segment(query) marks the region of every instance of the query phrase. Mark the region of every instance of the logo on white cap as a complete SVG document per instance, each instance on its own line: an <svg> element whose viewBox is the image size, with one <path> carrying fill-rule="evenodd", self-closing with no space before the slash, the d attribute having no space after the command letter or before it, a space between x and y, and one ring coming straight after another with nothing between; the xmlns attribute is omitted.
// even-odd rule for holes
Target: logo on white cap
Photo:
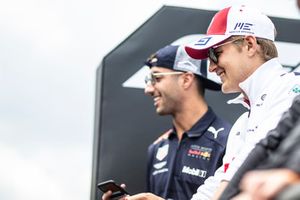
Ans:
<svg viewBox="0 0 300 200"><path fill-rule="evenodd" d="M209 42L212 37L206 37L202 38L198 41L197 41L195 45L205 45Z"/></svg>
<svg viewBox="0 0 300 200"><path fill-rule="evenodd" d="M228 32L232 34L235 33L239 33L243 34L245 33L254 34L253 30L252 32L251 29L253 25L254 24L249 23L239 22L237 22L234 28L234 31L230 31Z"/></svg>

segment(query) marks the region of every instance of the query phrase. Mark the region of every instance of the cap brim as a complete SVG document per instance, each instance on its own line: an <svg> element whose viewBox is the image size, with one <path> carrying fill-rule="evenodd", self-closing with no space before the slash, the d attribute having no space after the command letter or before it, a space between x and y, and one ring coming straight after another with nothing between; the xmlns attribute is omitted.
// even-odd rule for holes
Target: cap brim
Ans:
<svg viewBox="0 0 300 200"><path fill-rule="evenodd" d="M208 56L208 49L220 43L230 37L232 35L207 35L190 44L185 45L185 50L189 56L195 59L206 59Z"/></svg>

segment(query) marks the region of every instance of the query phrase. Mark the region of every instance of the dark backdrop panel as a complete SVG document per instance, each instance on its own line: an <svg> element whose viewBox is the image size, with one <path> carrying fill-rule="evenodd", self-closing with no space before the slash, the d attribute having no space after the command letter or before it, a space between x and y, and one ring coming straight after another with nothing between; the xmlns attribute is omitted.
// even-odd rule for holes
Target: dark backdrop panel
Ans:
<svg viewBox="0 0 300 200"><path fill-rule="evenodd" d="M143 62L151 53L181 37L186 35L200 33L205 33L211 19L215 12L195 9L176 7L164 6L140 27L111 52L105 56L97 71L96 101L95 120L95 128L93 158L93 167L91 196L91 200L99 200L101 196L101 192L96 189L96 184L101 181L112 179L119 183L126 183L129 192L134 193L144 191L145 187L146 167L147 147L160 135L171 126L170 117L160 117L156 115L153 105L153 100L143 94L143 90L126 88L122 87L122 83L126 80L140 68ZM227 105L226 101L237 95L224 95L219 92L206 91L206 97L209 103L218 114L233 123L236 119L244 110L241 106L233 105ZM277 38L282 41L296 42L300 44L300 39L297 34L300 32L300 21L275 18L272 19L278 28L279 34Z"/></svg>

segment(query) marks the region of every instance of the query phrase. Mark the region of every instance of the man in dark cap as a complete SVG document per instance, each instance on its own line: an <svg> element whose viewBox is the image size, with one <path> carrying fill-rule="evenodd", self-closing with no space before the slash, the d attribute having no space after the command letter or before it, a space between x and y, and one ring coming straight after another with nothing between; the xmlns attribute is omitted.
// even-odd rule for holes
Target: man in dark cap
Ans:
<svg viewBox="0 0 300 200"><path fill-rule="evenodd" d="M204 94L205 89L220 90L220 85L216 82L208 78L209 74L206 61L202 61L191 58L185 52L183 46L174 46L170 45L161 49L147 59L146 64L150 69L150 72L146 79L145 93L153 97L154 105L156 112L160 115L172 115L172 128L148 148L148 160L147 181L148 191L165 199L175 199L179 200L190 199L200 185L204 182L206 178L213 175L216 169L222 165L222 160L225 150L227 139L231 126L225 121L217 116L205 101ZM104 200L109 194L108 192L103 198Z"/></svg>

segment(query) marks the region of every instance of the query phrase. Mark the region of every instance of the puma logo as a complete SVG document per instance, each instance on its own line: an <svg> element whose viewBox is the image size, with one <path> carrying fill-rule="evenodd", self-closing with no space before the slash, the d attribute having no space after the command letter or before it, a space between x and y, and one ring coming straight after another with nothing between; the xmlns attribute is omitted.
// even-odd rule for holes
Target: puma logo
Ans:
<svg viewBox="0 0 300 200"><path fill-rule="evenodd" d="M217 130L213 127L211 125L208 129L208 131L209 131L213 134L215 139L216 139L219 133L220 132L224 130L224 128L221 128Z"/></svg>

